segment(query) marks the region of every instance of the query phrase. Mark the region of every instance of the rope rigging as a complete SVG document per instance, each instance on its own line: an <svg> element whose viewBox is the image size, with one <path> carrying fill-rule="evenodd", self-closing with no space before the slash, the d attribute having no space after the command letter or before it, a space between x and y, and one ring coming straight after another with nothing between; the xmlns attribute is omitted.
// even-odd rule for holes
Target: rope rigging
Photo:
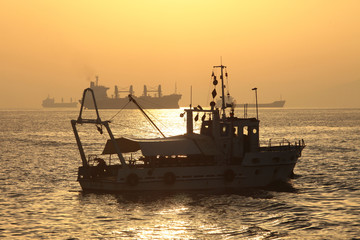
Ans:
<svg viewBox="0 0 360 240"><path fill-rule="evenodd" d="M157 133L159 132L155 129L154 129L155 131L148 130L138 127L137 127L126 125L119 123L114 123L114 122L111 124L115 125L120 126L127 129L137 130L143 132L150 133L155 134L153 133Z"/></svg>
<svg viewBox="0 0 360 240"><path fill-rule="evenodd" d="M165 138L165 136L162 132L151 119L146 113L143 109L137 102L133 97L132 95L129 95L130 102L131 100L139 109L143 114L145 117L156 130L158 130L161 135Z"/></svg>
<svg viewBox="0 0 360 240"><path fill-rule="evenodd" d="M129 101L123 106L124 107L120 109L114 116L109 119L109 121L110 121L116 117L124 108L125 110L125 107L131 102Z"/></svg>
<svg viewBox="0 0 360 240"><path fill-rule="evenodd" d="M137 99L138 102L143 103L147 103L147 105L151 105L157 108L166 108L166 106L161 104L155 103L151 101L147 101L143 99Z"/></svg>

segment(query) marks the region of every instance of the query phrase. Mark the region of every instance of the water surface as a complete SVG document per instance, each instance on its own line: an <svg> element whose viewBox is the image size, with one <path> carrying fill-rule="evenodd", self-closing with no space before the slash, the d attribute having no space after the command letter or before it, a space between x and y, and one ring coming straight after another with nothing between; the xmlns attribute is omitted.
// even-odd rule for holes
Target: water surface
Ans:
<svg viewBox="0 0 360 240"><path fill-rule="evenodd" d="M0 111L0 238L12 239L243 239L351 239L360 237L360 165L359 161L360 139L360 109L261 109L259 114L261 142L265 145L271 137L273 143L285 138L291 141L302 137L307 145L303 152L303 156L295 168L296 178L284 185L262 189L247 189L236 192L193 192L117 194L93 193L83 193L77 181L77 168L81 163L70 123L70 119L76 119L78 114L77 110L32 110ZM107 110L99 112L104 120L111 119L115 136L152 137L159 136L137 110ZM181 110L152 110L151 114L163 123L158 125L167 136L184 133L185 129L184 119L179 117ZM85 150L89 153L100 153L107 138L97 132L94 126L80 126L81 137L90 136L85 142ZM199 123L195 123L195 128L199 128ZM89 111L84 114L92 115Z"/></svg>

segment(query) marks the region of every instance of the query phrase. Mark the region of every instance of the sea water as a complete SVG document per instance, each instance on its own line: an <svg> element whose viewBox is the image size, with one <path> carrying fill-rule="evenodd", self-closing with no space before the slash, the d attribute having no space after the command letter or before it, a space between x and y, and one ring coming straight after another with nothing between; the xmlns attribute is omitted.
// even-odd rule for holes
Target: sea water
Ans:
<svg viewBox="0 0 360 240"><path fill-rule="evenodd" d="M209 191L174 192L104 193L83 193L77 181L77 168L82 164L70 123L70 119L77 119L79 110L0 110L0 238L9 239L356 239L360 237L360 109L285 109L259 109L261 143L266 146L270 138L273 145L284 138L292 142L302 138L307 145L295 169L296 176L287 184L261 189L247 189L235 192ZM112 120L111 126L116 137L159 137L138 110L104 110L99 112L103 120ZM158 127L168 136L185 133L185 120L178 115L184 110L175 110L149 110L150 116L158 122ZM107 139L105 135L98 132L95 126L81 125L79 129L87 154L100 154ZM94 117L94 111L87 110L83 116ZM243 113L238 108L237 115L242 117ZM199 129L200 121L195 123L195 129ZM254 114L250 108L248 115Z"/></svg>

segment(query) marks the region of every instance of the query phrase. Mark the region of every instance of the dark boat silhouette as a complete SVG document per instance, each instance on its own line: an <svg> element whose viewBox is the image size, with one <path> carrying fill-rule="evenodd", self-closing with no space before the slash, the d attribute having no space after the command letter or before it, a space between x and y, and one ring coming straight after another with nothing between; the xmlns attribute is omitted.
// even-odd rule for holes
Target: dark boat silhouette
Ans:
<svg viewBox="0 0 360 240"><path fill-rule="evenodd" d="M258 106L260 108L280 108L284 107L285 103L285 100L277 100L279 101L275 101L270 103L259 103ZM246 103L247 107L252 108L256 107L256 104L247 104ZM238 107L244 107L245 104L237 104L239 105L235 105Z"/></svg>
<svg viewBox="0 0 360 240"><path fill-rule="evenodd" d="M77 106L77 102L70 100L70 102L64 102L62 98L62 101L59 103L55 102L55 99L48 96L44 101L43 99L42 106L45 108L76 108Z"/></svg>
<svg viewBox="0 0 360 240"><path fill-rule="evenodd" d="M132 84L128 91L123 91L119 90L117 86L115 86L114 94L111 98L107 94L108 87L104 86L98 84L98 77L96 77L96 82L90 82L90 89L92 89L94 93L96 98L97 106L100 109L137 109L136 105L131 102L129 104L128 95L129 94L133 95L134 93ZM143 109L175 109L180 107L178 103L182 95L176 93L168 95L163 95L162 92L161 86L160 84L156 90L149 90L145 84L144 89L142 96L135 97ZM84 107L90 109L94 109L94 104L91 98L87 98L84 102ZM128 93L124 97L120 97L120 93L124 93ZM153 97L148 93L156 93Z"/></svg>

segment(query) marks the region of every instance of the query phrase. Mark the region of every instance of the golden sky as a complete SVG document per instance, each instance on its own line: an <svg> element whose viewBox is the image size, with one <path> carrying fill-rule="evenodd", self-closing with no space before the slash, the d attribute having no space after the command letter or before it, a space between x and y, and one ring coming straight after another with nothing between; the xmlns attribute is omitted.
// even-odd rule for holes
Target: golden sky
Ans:
<svg viewBox="0 0 360 240"><path fill-rule="evenodd" d="M112 94L114 85L127 89L131 83L137 95L141 95L144 84L151 86L162 84L164 94L173 93L176 83L178 92L184 94L180 105L188 105L191 84L193 88L193 104L209 105L210 76L213 65L219 65L221 56L224 65L228 66L230 92L239 103L253 101L252 87L258 87L259 102L277 101L281 97L287 101L286 107L360 107L360 0L337 1L333 0L270 1L156 0L149 1L133 0L113 0L102 1L80 0L73 1L37 0L26 0L2 1L0 11L0 79L1 83L0 108L41 108L41 102L49 95L57 100L79 99L83 89L89 86L89 81L99 75L101 84L111 87L108 94Z"/></svg>

